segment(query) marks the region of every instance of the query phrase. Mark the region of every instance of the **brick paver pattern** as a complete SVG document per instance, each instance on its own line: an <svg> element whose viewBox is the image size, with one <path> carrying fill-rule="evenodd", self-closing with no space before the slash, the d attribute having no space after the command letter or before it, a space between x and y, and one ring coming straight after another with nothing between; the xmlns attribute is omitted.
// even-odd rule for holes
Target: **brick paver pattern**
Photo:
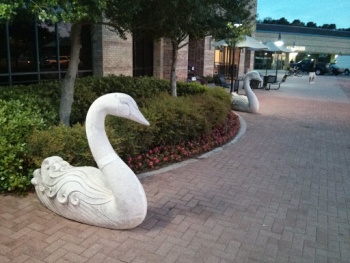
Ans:
<svg viewBox="0 0 350 263"><path fill-rule="evenodd" d="M123 231L111 230L82 224L65 219L44 208L33 193L23 197L8 195L0 195L0 262L162 262L205 262L209 263L240 262L350 262L350 76L319 76L314 85L309 85L307 75L301 78L289 77L279 90L254 90L260 101L260 114L239 113L246 123L246 131L236 143L227 145L205 158L198 158L186 165L140 179L148 197L148 213L145 221L135 229Z"/></svg>

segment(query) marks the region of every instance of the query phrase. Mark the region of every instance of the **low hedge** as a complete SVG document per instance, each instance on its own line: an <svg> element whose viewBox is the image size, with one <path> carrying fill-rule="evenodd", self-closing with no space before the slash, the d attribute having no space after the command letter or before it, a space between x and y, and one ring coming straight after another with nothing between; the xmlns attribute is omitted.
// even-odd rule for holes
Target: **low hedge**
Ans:
<svg viewBox="0 0 350 263"><path fill-rule="evenodd" d="M30 105L33 101L34 97L24 96L23 100L9 100L11 101L0 100L0 174L0 192L8 192L17 190L24 191L30 187L31 170L26 161L28 148L27 140L33 129L45 129L48 123L43 120L43 110L39 108L38 104ZM46 113L50 121L53 114L49 114L50 110ZM41 105L49 106L42 103Z"/></svg>
<svg viewBox="0 0 350 263"><path fill-rule="evenodd" d="M124 92L134 97L141 111L149 121L151 125L147 126L140 125L129 120L108 116L106 120L106 130L110 141L115 150L130 167L136 172L140 172L158 167L169 162L175 162L191 154L192 156L215 147L232 138L232 132L238 129L237 120L229 114L230 110L230 101L229 94L220 88L210 89L197 83L178 82L178 97L172 97L168 81L148 77L136 78L121 76L109 76L102 78L92 77L77 79L75 87L75 96L72 112L72 127L66 127L58 124L59 89L59 82L43 83L35 85L1 88L1 100L0 109L1 115L0 120L2 137L0 141L0 192L17 191L25 191L29 188L33 170L40 167L42 160L49 156L58 155L74 166L95 165L87 143L84 125L85 118L88 108L96 98L106 93L115 92ZM157 159L156 153L164 157L161 161Z"/></svg>
<svg viewBox="0 0 350 263"><path fill-rule="evenodd" d="M143 106L145 100L156 96L162 93L166 93L171 94L169 83L169 81L157 79L153 77L143 77L135 78L128 76L121 76L110 75L110 76L101 78L97 77L88 77L76 80L75 87L74 100L72 108L71 121L72 124L78 123L84 123L87 111L94 100L98 97L108 93L119 92L128 94L133 97L139 106ZM178 96L192 95L202 93L207 89L205 86L195 83L178 82L177 89Z"/></svg>

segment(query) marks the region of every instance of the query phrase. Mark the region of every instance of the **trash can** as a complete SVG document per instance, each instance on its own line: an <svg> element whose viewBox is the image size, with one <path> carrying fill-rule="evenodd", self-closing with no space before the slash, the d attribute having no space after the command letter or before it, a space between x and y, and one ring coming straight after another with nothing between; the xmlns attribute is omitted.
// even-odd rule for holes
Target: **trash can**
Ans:
<svg viewBox="0 0 350 263"><path fill-rule="evenodd" d="M250 81L250 87L253 89L258 89L260 85L260 81L253 79Z"/></svg>
<svg viewBox="0 0 350 263"><path fill-rule="evenodd" d="M265 88L267 85L268 76L266 74L263 78L263 87Z"/></svg>

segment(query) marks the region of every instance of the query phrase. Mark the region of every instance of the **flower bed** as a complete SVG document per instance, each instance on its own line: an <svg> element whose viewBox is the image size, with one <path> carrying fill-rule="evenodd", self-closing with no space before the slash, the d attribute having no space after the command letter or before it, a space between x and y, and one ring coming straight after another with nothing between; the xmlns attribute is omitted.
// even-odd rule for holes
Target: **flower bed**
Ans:
<svg viewBox="0 0 350 263"><path fill-rule="evenodd" d="M239 117L231 111L227 116L226 123L220 125L214 128L211 134L204 136L197 140L186 141L176 146L159 146L149 150L148 152L134 156L127 156L127 165L136 173L139 173L158 169L164 166L186 160L200 155L201 154L208 152L215 148L220 147L234 138L238 134L240 127Z"/></svg>

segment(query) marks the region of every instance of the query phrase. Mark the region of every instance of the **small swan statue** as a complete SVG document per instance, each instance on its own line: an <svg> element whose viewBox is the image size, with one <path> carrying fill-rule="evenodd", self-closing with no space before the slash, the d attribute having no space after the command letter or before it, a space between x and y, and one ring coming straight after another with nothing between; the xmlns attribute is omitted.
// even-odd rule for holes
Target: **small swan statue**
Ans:
<svg viewBox="0 0 350 263"><path fill-rule="evenodd" d="M142 114L133 98L126 94L120 93L111 93L100 97L93 102L87 114L86 121L86 132L89 146L98 167L76 167L72 166L61 158L56 156L49 157L44 160L40 169L35 170L31 181L35 188L38 198L45 207L66 218L91 225L113 229L131 229L142 223L147 213L147 199L141 183L133 172L114 151L107 137L105 130L105 118L108 114L126 118L144 125L150 125Z"/></svg>
<svg viewBox="0 0 350 263"><path fill-rule="evenodd" d="M259 109L259 102L256 96L252 90L250 86L250 82L252 79L257 80L261 82L263 81L260 76L259 72L255 71L249 71L245 76L243 81L244 85L244 89L246 94L246 96L242 95L238 95L237 93L233 92L231 94L231 105L233 110L241 111L244 112L257 113Z"/></svg>

